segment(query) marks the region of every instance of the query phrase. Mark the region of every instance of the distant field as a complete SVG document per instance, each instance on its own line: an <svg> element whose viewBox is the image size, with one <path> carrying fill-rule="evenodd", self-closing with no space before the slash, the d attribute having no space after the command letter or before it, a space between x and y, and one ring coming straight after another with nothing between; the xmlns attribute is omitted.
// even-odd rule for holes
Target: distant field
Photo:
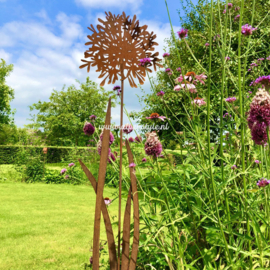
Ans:
<svg viewBox="0 0 270 270"><path fill-rule="evenodd" d="M29 184L0 181L0 196L1 200L0 209L0 270L6 270L49 269L56 270L71 269L69 270L84 269L84 264L89 262L91 244L91 240L93 236L95 197L92 187L84 185L76 186L63 184L59 185L38 184ZM118 200L116 200L109 206L110 216L117 216ZM112 198L112 194L115 190L111 188L105 188L104 195ZM104 225L102 222L102 228L101 239L106 239ZM118 230L115 226L115 235Z"/></svg>

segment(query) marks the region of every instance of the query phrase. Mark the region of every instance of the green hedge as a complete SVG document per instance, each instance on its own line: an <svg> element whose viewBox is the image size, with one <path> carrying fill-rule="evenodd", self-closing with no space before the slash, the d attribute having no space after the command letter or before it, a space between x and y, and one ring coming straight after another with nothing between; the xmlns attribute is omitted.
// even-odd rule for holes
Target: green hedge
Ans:
<svg viewBox="0 0 270 270"><path fill-rule="evenodd" d="M47 147L48 151L46 155L43 154L43 150L44 146L27 146L5 145L0 145L0 164L15 164L19 156L23 151L27 151L31 156L40 156L41 159L46 159L46 163L58 163L64 160L70 160L71 150L75 159L79 158L83 159L87 157L91 158L97 155L96 148L92 147L63 147L51 146Z"/></svg>

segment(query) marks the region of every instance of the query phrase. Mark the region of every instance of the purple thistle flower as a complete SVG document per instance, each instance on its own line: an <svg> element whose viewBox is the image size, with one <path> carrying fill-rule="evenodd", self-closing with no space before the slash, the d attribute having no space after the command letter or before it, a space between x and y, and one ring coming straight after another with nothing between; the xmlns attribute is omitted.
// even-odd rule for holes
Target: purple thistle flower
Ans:
<svg viewBox="0 0 270 270"><path fill-rule="evenodd" d="M269 185L270 181L265 178L261 178L257 183L257 186L260 187L264 187Z"/></svg>
<svg viewBox="0 0 270 270"><path fill-rule="evenodd" d="M266 89L267 91L270 87L270 75L266 76L262 76L258 78L254 81L254 85L260 84L264 86Z"/></svg>
<svg viewBox="0 0 270 270"><path fill-rule="evenodd" d="M132 164L129 164L130 169L131 168L135 168L136 164L134 163L130 163Z"/></svg>
<svg viewBox="0 0 270 270"><path fill-rule="evenodd" d="M142 142L142 137L139 135L135 137L135 141L140 142Z"/></svg>
<svg viewBox="0 0 270 270"><path fill-rule="evenodd" d="M155 132L152 132L147 135L147 139L145 145L145 153L149 156L158 157L162 151L162 145L157 136Z"/></svg>
<svg viewBox="0 0 270 270"><path fill-rule="evenodd" d="M171 69L170 68L166 68L165 71L166 73L170 73L171 71Z"/></svg>
<svg viewBox="0 0 270 270"><path fill-rule="evenodd" d="M232 171L233 170L237 169L237 167L238 166L234 165L232 166L231 167Z"/></svg>
<svg viewBox="0 0 270 270"><path fill-rule="evenodd" d="M207 47L211 45L209 43L205 43L206 48Z"/></svg>
<svg viewBox="0 0 270 270"><path fill-rule="evenodd" d="M109 145L111 145L114 141L115 139L113 134L111 133L113 132L110 132L109 141ZM103 130L100 136L100 140L102 141L103 137Z"/></svg>
<svg viewBox="0 0 270 270"><path fill-rule="evenodd" d="M258 160L253 161L257 164L258 164L262 163Z"/></svg>
<svg viewBox="0 0 270 270"><path fill-rule="evenodd" d="M161 91L157 93L157 96L164 96L165 92L163 91Z"/></svg>
<svg viewBox="0 0 270 270"><path fill-rule="evenodd" d="M231 58L227 56L225 57L225 61L229 61Z"/></svg>
<svg viewBox="0 0 270 270"><path fill-rule="evenodd" d="M71 167L76 165L74 163L70 163L68 166Z"/></svg>
<svg viewBox="0 0 270 270"><path fill-rule="evenodd" d="M270 57L269 55L266 59L266 60L270 61Z"/></svg>
<svg viewBox="0 0 270 270"><path fill-rule="evenodd" d="M228 3L227 7L228 5L228 9L230 9L234 6L233 5L232 3Z"/></svg>
<svg viewBox="0 0 270 270"><path fill-rule="evenodd" d="M121 88L121 87L117 85L113 87L113 90L120 90Z"/></svg>
<svg viewBox="0 0 270 270"><path fill-rule="evenodd" d="M223 118L231 117L232 116L228 114L230 113L225 113L223 116Z"/></svg>
<svg viewBox="0 0 270 270"><path fill-rule="evenodd" d="M90 118L88 119L92 120L96 120L97 116L96 115L92 115L88 117Z"/></svg>
<svg viewBox="0 0 270 270"><path fill-rule="evenodd" d="M65 168L63 168L60 173L63 174L68 170Z"/></svg>
<svg viewBox="0 0 270 270"><path fill-rule="evenodd" d="M95 128L91 123L87 122L86 122L84 126L83 130L85 134L86 135L90 136L91 135L95 132Z"/></svg>
<svg viewBox="0 0 270 270"><path fill-rule="evenodd" d="M248 91L248 93L252 94L252 91Z"/></svg>
<svg viewBox="0 0 270 270"><path fill-rule="evenodd" d="M234 21L236 21L240 19L240 14L239 14L234 17Z"/></svg>
<svg viewBox="0 0 270 270"><path fill-rule="evenodd" d="M226 14L226 9L224 9L223 14Z"/></svg>
<svg viewBox="0 0 270 270"><path fill-rule="evenodd" d="M142 162L146 162L148 160L144 157L142 160Z"/></svg>
<svg viewBox="0 0 270 270"><path fill-rule="evenodd" d="M165 52L163 55L164 58L167 57L171 56L170 55L170 53Z"/></svg>
<svg viewBox="0 0 270 270"><path fill-rule="evenodd" d="M257 123L252 126L251 132L252 140L254 140L255 144L260 145L264 145L267 141L266 125L263 121L262 123Z"/></svg>
<svg viewBox="0 0 270 270"><path fill-rule="evenodd" d="M117 90L117 96L119 96L120 98L121 94L121 90Z"/></svg>
<svg viewBox="0 0 270 270"><path fill-rule="evenodd" d="M108 159L108 162L111 163L112 163L113 160L113 163L116 159L113 153L110 152Z"/></svg>
<svg viewBox="0 0 270 270"><path fill-rule="evenodd" d="M252 35L252 32L258 29L256 28L254 28L250 25L246 24L242 26L242 29L241 33L246 36L248 36Z"/></svg>
<svg viewBox="0 0 270 270"><path fill-rule="evenodd" d="M133 129L132 125L128 124L127 124L123 126L123 132L126 134L128 134L132 132L133 130Z"/></svg>
<svg viewBox="0 0 270 270"><path fill-rule="evenodd" d="M179 38L183 39L183 38L187 37L188 31L188 29L184 29L182 28L181 30L177 32L177 33L179 37Z"/></svg>
<svg viewBox="0 0 270 270"><path fill-rule="evenodd" d="M175 69L179 72L181 72L181 67L177 67L179 68ZM269 55L269 57L270 57L270 56Z"/></svg>
<svg viewBox="0 0 270 270"><path fill-rule="evenodd" d="M236 97L229 97L225 99L226 102L233 103L235 100L236 102Z"/></svg>
<svg viewBox="0 0 270 270"><path fill-rule="evenodd" d="M65 175L65 177L63 178L68 179L69 177L69 175Z"/></svg>
<svg viewBox="0 0 270 270"><path fill-rule="evenodd" d="M141 62L137 65L144 67L145 67L151 63L151 59L149 58L145 58L138 60Z"/></svg>
<svg viewBox="0 0 270 270"><path fill-rule="evenodd" d="M134 141L133 137L131 137L127 140L130 142L134 142Z"/></svg>

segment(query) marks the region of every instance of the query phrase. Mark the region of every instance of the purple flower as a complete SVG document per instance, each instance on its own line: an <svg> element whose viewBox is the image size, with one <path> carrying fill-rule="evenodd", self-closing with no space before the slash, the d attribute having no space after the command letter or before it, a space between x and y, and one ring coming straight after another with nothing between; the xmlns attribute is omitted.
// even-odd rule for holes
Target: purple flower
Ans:
<svg viewBox="0 0 270 270"><path fill-rule="evenodd" d="M225 59L225 61L229 61L230 59L230 57L226 56Z"/></svg>
<svg viewBox="0 0 270 270"><path fill-rule="evenodd" d="M145 58L138 60L141 62L137 65L144 67L145 67L151 63L151 59L149 58Z"/></svg>
<svg viewBox="0 0 270 270"><path fill-rule="evenodd" d="M114 140L114 136L110 130L109 144L110 145L114 142L115 138ZM103 130L100 136L100 140L102 141L103 137Z"/></svg>
<svg viewBox="0 0 270 270"><path fill-rule="evenodd" d="M120 90L121 88L121 87L117 85L113 87L113 90Z"/></svg>
<svg viewBox="0 0 270 270"><path fill-rule="evenodd" d="M187 37L188 31L188 29L184 29L182 28L181 30L177 32L179 37L179 38L183 39L183 38Z"/></svg>
<svg viewBox="0 0 270 270"><path fill-rule="evenodd" d="M71 167L76 165L74 163L70 163L68 166Z"/></svg>
<svg viewBox="0 0 270 270"><path fill-rule="evenodd" d="M157 93L157 96L164 96L165 92L163 91L161 91Z"/></svg>
<svg viewBox="0 0 270 270"><path fill-rule="evenodd" d="M63 174L68 170L65 168L63 168L60 173Z"/></svg>
<svg viewBox="0 0 270 270"><path fill-rule="evenodd" d="M113 160L113 163L116 159L113 153L110 152L108 159L108 162L111 163L112 163Z"/></svg>
<svg viewBox="0 0 270 270"><path fill-rule="evenodd" d="M267 91L270 87L270 75L266 76L262 76L258 78L254 81L254 85L260 84L264 86L266 89Z"/></svg>
<svg viewBox="0 0 270 270"><path fill-rule="evenodd" d="M129 164L130 169L131 168L135 168L136 164L134 163L130 163L132 164Z"/></svg>
<svg viewBox="0 0 270 270"><path fill-rule="evenodd" d="M139 135L135 137L135 141L140 142L142 142L142 137Z"/></svg>
<svg viewBox="0 0 270 270"><path fill-rule="evenodd" d="M117 90L117 96L119 96L120 98L121 94L121 90Z"/></svg>
<svg viewBox="0 0 270 270"><path fill-rule="evenodd" d="M230 113L225 113L223 116L223 118L231 117L232 116L228 114Z"/></svg>
<svg viewBox="0 0 270 270"><path fill-rule="evenodd" d="M238 166L234 165L232 166L231 167L232 171L233 170L237 169L237 167Z"/></svg>
<svg viewBox="0 0 270 270"><path fill-rule="evenodd" d="M226 14L226 9L224 9L223 14Z"/></svg>
<svg viewBox="0 0 270 270"><path fill-rule="evenodd" d="M270 61L270 57L269 55L266 59L269 61Z"/></svg>
<svg viewBox="0 0 270 270"><path fill-rule="evenodd" d="M236 102L236 97L229 97L225 99L226 102L233 103L235 100Z"/></svg>
<svg viewBox="0 0 270 270"><path fill-rule="evenodd" d="M123 132L126 134L128 134L132 132L133 130L133 126L129 124L127 124L123 126Z"/></svg>
<svg viewBox="0 0 270 270"><path fill-rule="evenodd" d="M127 140L129 140L129 142L134 142L134 141L133 137L131 137Z"/></svg>
<svg viewBox="0 0 270 270"><path fill-rule="evenodd" d="M262 163L258 160L253 161L257 164L258 164Z"/></svg>
<svg viewBox="0 0 270 270"><path fill-rule="evenodd" d="M248 36L252 35L252 32L258 29L256 28L254 28L250 25L246 24L242 26L242 29L241 33L246 36Z"/></svg>
<svg viewBox="0 0 270 270"><path fill-rule="evenodd" d="M105 200L104 201L105 205L111 205L109 204L113 201L111 200L107 197L103 199Z"/></svg>
<svg viewBox="0 0 270 270"><path fill-rule="evenodd" d="M179 72L181 72L181 67L177 67L179 68L175 69ZM270 57L270 56L269 55L269 57Z"/></svg>
<svg viewBox="0 0 270 270"><path fill-rule="evenodd" d="M211 45L209 43L205 43L206 48L207 47Z"/></svg>
<svg viewBox="0 0 270 270"><path fill-rule="evenodd" d="M251 132L252 140L254 140L255 144L260 145L264 145L267 141L266 125L263 121L262 123L257 123L252 126Z"/></svg>
<svg viewBox="0 0 270 270"><path fill-rule="evenodd" d="M146 162L148 160L144 157L142 160L142 162Z"/></svg>
<svg viewBox="0 0 270 270"><path fill-rule="evenodd" d="M69 177L69 175L65 175L65 177L63 178L68 179Z"/></svg>
<svg viewBox="0 0 270 270"><path fill-rule="evenodd" d="M234 6L233 5L232 3L228 3L227 7L228 5L228 9L230 9Z"/></svg>
<svg viewBox="0 0 270 270"><path fill-rule="evenodd" d="M92 120L96 120L97 116L96 115L92 115L88 117L90 118L88 119Z"/></svg>
<svg viewBox="0 0 270 270"><path fill-rule="evenodd" d="M234 17L234 21L235 21L239 20L240 16L239 14Z"/></svg>
<svg viewBox="0 0 270 270"><path fill-rule="evenodd" d="M165 52L163 55L164 58L167 57L171 56L170 55L170 53Z"/></svg>
<svg viewBox="0 0 270 270"><path fill-rule="evenodd" d="M166 73L170 73L171 71L171 69L170 68L166 68L165 71Z"/></svg>
<svg viewBox="0 0 270 270"><path fill-rule="evenodd" d="M146 119L161 119L163 122L165 118L166 120L166 117L165 116L161 116L157 113L153 113L149 116L151 117L146 117Z"/></svg>
<svg viewBox="0 0 270 270"><path fill-rule="evenodd" d="M84 126L83 130L85 134L86 135L90 136L91 135L95 132L95 128L91 123L87 122L86 122Z"/></svg>
<svg viewBox="0 0 270 270"><path fill-rule="evenodd" d="M252 94L252 91L248 91L248 93Z"/></svg>
<svg viewBox="0 0 270 270"><path fill-rule="evenodd" d="M261 178L257 183L257 186L260 187L264 187L269 185L270 181L265 178Z"/></svg>
<svg viewBox="0 0 270 270"><path fill-rule="evenodd" d="M196 105L200 107L201 106L206 105L206 103L204 99L205 98L201 98L197 97L190 103Z"/></svg>
<svg viewBox="0 0 270 270"><path fill-rule="evenodd" d="M235 11L239 11L240 9L240 7L235 7Z"/></svg>
<svg viewBox="0 0 270 270"><path fill-rule="evenodd" d="M149 156L158 157L162 151L162 145L158 138L156 133L155 132L151 132L151 133L146 134L147 138L145 145L145 153Z"/></svg>

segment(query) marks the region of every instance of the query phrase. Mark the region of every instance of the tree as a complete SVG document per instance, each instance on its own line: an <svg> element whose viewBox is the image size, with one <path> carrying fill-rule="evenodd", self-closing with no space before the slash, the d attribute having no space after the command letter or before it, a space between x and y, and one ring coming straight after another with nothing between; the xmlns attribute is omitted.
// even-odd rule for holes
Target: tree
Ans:
<svg viewBox="0 0 270 270"><path fill-rule="evenodd" d="M107 92L104 88L100 87L95 83L91 81L87 78L85 83L80 83L80 89L77 89L73 84L65 90L65 85L61 91L52 90L53 91L48 102L42 102L40 101L30 106L30 111L37 110L38 114L31 115L33 123L27 126L34 128L43 128L47 138L47 143L51 145L69 145L74 144L83 146L87 145L90 138L83 133L84 122L89 121L89 115L96 115L97 117L94 124L96 128L104 122L109 97L112 96L112 106L115 106L116 95L111 91Z"/></svg>
<svg viewBox="0 0 270 270"><path fill-rule="evenodd" d="M10 73L13 69L13 65L12 64L8 65L6 63L3 59L1 59L0 66L0 126L3 124L9 124L11 120L10 116L11 114L11 110L10 103L13 98L14 100L14 90L9 87L6 83L6 78Z"/></svg>

